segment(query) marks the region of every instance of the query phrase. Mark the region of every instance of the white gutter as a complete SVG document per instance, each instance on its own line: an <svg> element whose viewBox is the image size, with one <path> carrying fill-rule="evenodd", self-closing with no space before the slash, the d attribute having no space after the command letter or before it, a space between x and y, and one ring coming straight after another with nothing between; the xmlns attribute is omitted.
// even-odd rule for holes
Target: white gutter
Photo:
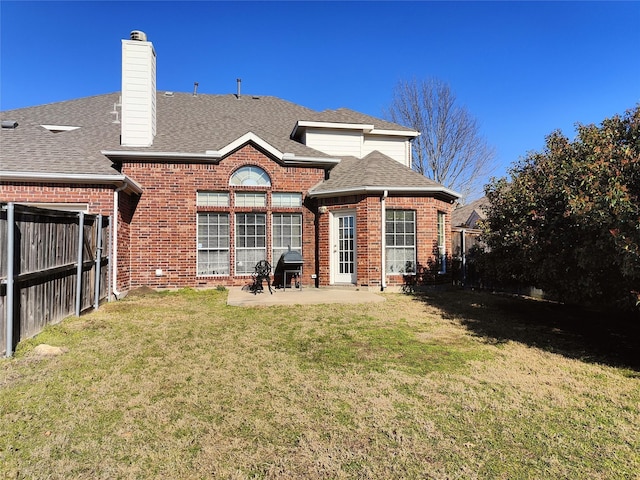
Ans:
<svg viewBox="0 0 640 480"><path fill-rule="evenodd" d="M382 193L386 192L399 193L442 193L458 199L462 195L443 186L425 187L401 187L379 186L358 186L360 187L345 188L319 191L319 192L310 191L308 196L317 198L330 197L344 195Z"/></svg>
<svg viewBox="0 0 640 480"><path fill-rule="evenodd" d="M205 153L167 152L132 151L117 150L115 151L103 150L99 153L111 159L143 159L166 160L195 161L219 161L222 155L218 152L214 151L208 151Z"/></svg>
<svg viewBox="0 0 640 480"><path fill-rule="evenodd" d="M361 131L367 134L375 135L392 136L415 137L419 136L420 132L412 130L399 130L379 128L375 128L375 124L349 123L340 122L306 121L298 121L290 135L291 138L295 138L300 130L308 128L342 130L352 130Z"/></svg>
<svg viewBox="0 0 640 480"><path fill-rule="evenodd" d="M389 130L381 129L375 129L375 128L368 132L366 132L370 135L393 136L411 137L414 138L420 136L420 132L414 131Z"/></svg>
<svg viewBox="0 0 640 480"><path fill-rule="evenodd" d="M325 165L337 165L342 160L338 158L327 158L313 157L297 156L291 153L284 153L282 156L282 161L286 164L297 164L304 165L312 163L312 164Z"/></svg>
<svg viewBox="0 0 640 480"><path fill-rule="evenodd" d="M381 283L381 289L384 291L386 288L386 199L388 195L388 190L385 190L381 198L381 270L382 274Z"/></svg>
<svg viewBox="0 0 640 480"><path fill-rule="evenodd" d="M121 294L117 289L118 248L118 217L119 193L127 188L127 184L126 182L122 185L114 190L114 197L112 231L113 240L112 257L110 260L112 263L112 291L117 300L120 298Z"/></svg>
<svg viewBox="0 0 640 480"><path fill-rule="evenodd" d="M218 151L208 150L204 153L157 152L127 151L101 151L102 154L113 160L123 159L132 160L142 159L157 160L192 161L211 162L217 163L223 157L246 143L253 142L266 150L276 158L284 163L288 165L327 165L332 166L340 163L340 158L334 158L298 156L292 153L282 153L269 145L258 137L254 135L250 136L246 135L238 141L234 142L223 149Z"/></svg>
<svg viewBox="0 0 640 480"><path fill-rule="evenodd" d="M138 194L142 192L142 187L134 181L122 174L114 175L75 174L59 173L27 172L0 171L0 180L4 180L9 179L15 181L20 181L29 182L33 181L40 182L46 181L54 183L60 183L85 184L89 183L117 185L125 185L130 192Z"/></svg>

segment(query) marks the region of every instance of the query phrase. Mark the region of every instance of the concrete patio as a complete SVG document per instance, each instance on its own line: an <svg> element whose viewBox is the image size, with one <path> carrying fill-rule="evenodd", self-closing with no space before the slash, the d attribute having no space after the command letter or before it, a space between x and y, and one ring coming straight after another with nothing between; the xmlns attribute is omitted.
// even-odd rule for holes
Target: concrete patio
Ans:
<svg viewBox="0 0 640 480"><path fill-rule="evenodd" d="M266 287L262 293L254 294L248 290L238 287L230 287L228 296L227 304L233 306L246 306L297 305L324 304L340 303L345 304L373 303L386 301L384 296L374 292L352 288L316 288L312 287L299 289L274 289L271 295Z"/></svg>

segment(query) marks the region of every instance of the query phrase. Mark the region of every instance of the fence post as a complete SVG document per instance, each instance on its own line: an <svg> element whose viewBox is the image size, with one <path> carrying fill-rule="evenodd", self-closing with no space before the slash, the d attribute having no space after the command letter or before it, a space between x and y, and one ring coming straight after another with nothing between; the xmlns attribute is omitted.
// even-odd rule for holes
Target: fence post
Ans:
<svg viewBox="0 0 640 480"><path fill-rule="evenodd" d="M107 286L106 290L107 296L107 301L110 302L112 301L111 289L112 283L112 242L113 244L112 236L113 232L112 223L112 216L107 216L108 239L107 244L107 255L108 259L107 276Z"/></svg>
<svg viewBox="0 0 640 480"><path fill-rule="evenodd" d="M96 221L96 249L95 272L94 305L94 309L99 309L100 289L101 265L102 257L102 215L98 214Z"/></svg>
<svg viewBox="0 0 640 480"><path fill-rule="evenodd" d="M15 214L14 203L10 201L7 205L7 261L6 308L6 346L5 357L11 357L13 353L13 333L14 311L14 283L15 239Z"/></svg>
<svg viewBox="0 0 640 480"><path fill-rule="evenodd" d="M80 316L81 310L82 286L83 255L84 233L84 212L80 212L78 226L79 224L78 243L77 268L76 291L76 299L75 312L76 316Z"/></svg>

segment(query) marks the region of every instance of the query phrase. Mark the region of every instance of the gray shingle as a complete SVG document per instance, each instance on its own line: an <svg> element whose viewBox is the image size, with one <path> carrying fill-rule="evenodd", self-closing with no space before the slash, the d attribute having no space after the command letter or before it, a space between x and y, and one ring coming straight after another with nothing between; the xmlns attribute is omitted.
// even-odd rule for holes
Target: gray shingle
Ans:
<svg viewBox="0 0 640 480"><path fill-rule="evenodd" d="M101 150L122 151L198 153L221 149L248 132L252 132L283 153L292 153L299 156L326 158L330 156L302 144L289 137L298 120L330 122L374 124L375 128L412 131L404 127L347 109L317 112L281 99L269 96L245 96L175 93L171 95L157 92L157 133L152 146L144 148L121 147L120 142L120 124L113 121L118 118L113 111L120 98L119 93L115 93L2 112L2 120L16 120L20 125L15 129L1 129L0 171L74 174L119 175L108 158L101 154ZM378 152L374 152L362 159L346 157L331 171L329 180L318 186L314 192L362 186L413 187L420 188L440 186L434 182ZM68 132L52 133L40 126L44 124L82 127Z"/></svg>
<svg viewBox="0 0 640 480"><path fill-rule="evenodd" d="M353 157L343 157L340 163L330 171L330 178L313 189L313 194L342 190L355 189L361 187L379 187L415 189L416 190L442 187L441 185L433 181L379 152L373 152L361 159Z"/></svg>
<svg viewBox="0 0 640 480"><path fill-rule="evenodd" d="M344 123L373 124L376 129L380 129L414 132L414 130L400 125L345 108L333 110L327 110L320 112L314 112L311 116L298 119L303 120L319 122Z"/></svg>

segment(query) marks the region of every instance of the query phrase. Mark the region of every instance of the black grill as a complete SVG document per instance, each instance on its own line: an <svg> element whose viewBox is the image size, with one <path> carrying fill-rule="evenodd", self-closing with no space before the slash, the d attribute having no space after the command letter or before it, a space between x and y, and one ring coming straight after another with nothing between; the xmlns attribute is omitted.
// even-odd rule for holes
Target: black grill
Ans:
<svg viewBox="0 0 640 480"><path fill-rule="evenodd" d="M284 288L291 287L301 288L301 273L304 262L301 254L296 251L292 251L289 246L288 251L281 255L276 267L274 274L274 283L278 286Z"/></svg>

